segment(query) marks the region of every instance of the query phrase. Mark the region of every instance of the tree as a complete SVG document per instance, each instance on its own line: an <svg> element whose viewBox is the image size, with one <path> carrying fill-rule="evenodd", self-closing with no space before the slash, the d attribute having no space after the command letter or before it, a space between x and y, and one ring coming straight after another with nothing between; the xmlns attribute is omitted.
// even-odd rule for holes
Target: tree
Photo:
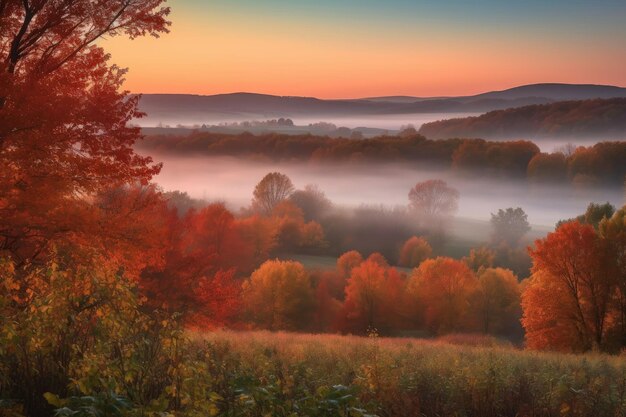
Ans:
<svg viewBox="0 0 626 417"><path fill-rule="evenodd" d="M540 184L548 182L563 182L567 180L567 163L566 156L562 153L553 153L549 154L545 153L537 153L530 161L528 165L527 173L530 180Z"/></svg>
<svg viewBox="0 0 626 417"><path fill-rule="evenodd" d="M539 349L551 348L563 350L583 351L605 349L610 323L610 307L615 288L606 246L592 226L568 221L544 239L536 241L534 250L530 251L533 262L532 275L522 300L523 314L522 323L526 331L526 339L529 347Z"/></svg>
<svg viewBox="0 0 626 417"><path fill-rule="evenodd" d="M459 192L455 189L448 186L446 182L442 180L430 180L418 183L409 191L409 207L415 212L428 218L446 216L454 214L458 209Z"/></svg>
<svg viewBox="0 0 626 417"><path fill-rule="evenodd" d="M466 330L469 328L467 315L471 310L471 297L477 286L477 279L465 263L450 258L438 257L439 258L424 260L418 268L414 270L409 280L408 287L409 295L418 306L424 325L433 334L439 334Z"/></svg>
<svg viewBox="0 0 626 417"><path fill-rule="evenodd" d="M271 214L275 207L280 203L287 199L294 192L294 187L290 179L284 174L277 172L273 172L266 175L256 186L253 195L254 195L253 206L257 207L260 211L266 215Z"/></svg>
<svg viewBox="0 0 626 417"><path fill-rule="evenodd" d="M497 334L502 335L516 333L519 326L519 321L521 317L521 293L517 277L513 273L512 271L500 268L487 268L481 270L478 275L478 285L474 305L476 317L480 330L486 333Z"/></svg>
<svg viewBox="0 0 626 417"><path fill-rule="evenodd" d="M271 214L271 218L275 225L277 232L277 243L280 250L287 251L292 251L298 249L307 249L318 248L324 245L324 231L319 223L312 221L305 223L302 210L289 200L284 200L276 205Z"/></svg>
<svg viewBox="0 0 626 417"><path fill-rule="evenodd" d="M354 250L347 252L340 256L337 261L337 269L340 275L345 279L346 279L350 276L352 269L360 265L364 260L363 256L357 251Z"/></svg>
<svg viewBox="0 0 626 417"><path fill-rule="evenodd" d="M384 332L393 327L397 322L397 312L398 302L401 298L404 284L396 270L381 264L375 260L369 259L352 269L345 290L345 296L344 309L350 328L358 332L363 333L371 329Z"/></svg>
<svg viewBox="0 0 626 417"><path fill-rule="evenodd" d="M88 202L95 192L135 182L145 183L161 169L148 158L137 155L132 147L140 137L140 128L127 125L128 121L141 115L137 109L138 97L128 95L122 88L124 71L108 63L108 55L95 43L104 36L124 35L132 38L149 34L154 36L167 31L169 9L161 7L163 0L61 1L44 0L20 2L9 0L0 2L0 55L0 207L0 249L9 251L14 259L24 265L36 258L46 254L52 241L82 233L81 222L90 216L82 212L90 210ZM85 236L93 238L94 230Z"/></svg>
<svg viewBox="0 0 626 417"><path fill-rule="evenodd" d="M424 238L413 236L405 242L400 252L399 261L400 266L412 268L419 266L420 263L432 256L432 249L428 242Z"/></svg>
<svg viewBox="0 0 626 417"><path fill-rule="evenodd" d="M313 311L315 295L311 284L309 275L301 263L290 261L270 260L261 265L243 285L243 300L250 321L259 327L271 330L301 330L309 326Z"/></svg>
<svg viewBox="0 0 626 417"><path fill-rule="evenodd" d="M226 270L233 268L245 271L254 266L252 245L244 239L233 214L221 203L215 203L198 210L191 210L183 217L185 232L183 239L184 252L188 254L197 254L196 256L205 260L210 260L214 267Z"/></svg>
<svg viewBox="0 0 626 417"><path fill-rule="evenodd" d="M305 186L305 190L297 190L290 195L289 199L292 202L302 210L305 221L320 220L328 211L333 206L329 199L325 196L324 192L320 190L318 186L309 184Z"/></svg>
<svg viewBox="0 0 626 417"><path fill-rule="evenodd" d="M599 225L599 233L607 245L609 252L608 258L612 261L617 281L616 308L617 310L616 316L620 342L621 347L626 347L626 206L624 206L609 218L603 218Z"/></svg>
<svg viewBox="0 0 626 417"><path fill-rule="evenodd" d="M167 225L167 233L165 243L167 248L162 265L150 265L141 272L140 287L150 306L164 310L169 313L178 313L186 324L198 327L211 327L220 326L230 323L239 307L240 286L234 275L253 268L254 262L254 247L244 240L242 233L230 212L222 204L212 204L198 211L192 209L184 217L179 218L175 209L171 209L168 217L162 218L161 222Z"/></svg>
<svg viewBox="0 0 626 417"><path fill-rule="evenodd" d="M278 241L278 228L276 222L272 219L258 215L253 216L237 220L237 224L243 239L247 244L251 245L254 264L259 265L268 259L269 255L277 245Z"/></svg>
<svg viewBox="0 0 626 417"><path fill-rule="evenodd" d="M520 207L516 208L499 209L497 214L491 214L491 223L494 230L493 231L492 239L494 243L505 242L508 246L513 248L517 246L522 237L531 229L527 219L527 215Z"/></svg>
<svg viewBox="0 0 626 417"><path fill-rule="evenodd" d="M468 257L464 257L463 260L468 266L469 268L475 272L479 272L481 269L493 267L496 254L494 251L485 246L480 247L471 249Z"/></svg>
<svg viewBox="0 0 626 417"><path fill-rule="evenodd" d="M366 261L370 261L375 263L385 268L389 267L389 264L385 257L380 253L379 252L375 252L371 254L370 254L366 260Z"/></svg>
<svg viewBox="0 0 626 417"><path fill-rule="evenodd" d="M603 204L595 203L590 203L587 208L584 214L578 216L574 219L562 220L557 223L557 228L564 223L572 221L577 221L584 224L591 224L594 228L598 228L601 222L605 219L610 219L614 215L615 211L615 207L608 202Z"/></svg>

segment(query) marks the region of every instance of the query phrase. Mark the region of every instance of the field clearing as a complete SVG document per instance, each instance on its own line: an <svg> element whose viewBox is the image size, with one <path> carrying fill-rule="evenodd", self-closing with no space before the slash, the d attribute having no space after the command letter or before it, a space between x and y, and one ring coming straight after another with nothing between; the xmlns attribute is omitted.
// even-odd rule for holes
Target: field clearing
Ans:
<svg viewBox="0 0 626 417"><path fill-rule="evenodd" d="M317 409L325 400L338 407L335 412L320 415L445 416L626 416L626 358L602 355L579 355L523 351L487 340L487 347L450 344L446 342L404 338L390 338L282 333L217 331L212 333L192 334L193 344L210 358L215 390L223 402L218 408L233 410L237 393L246 392L256 411L250 415L307 415L298 412L301 398L317 398ZM480 344L485 342L478 337L459 336L451 339L461 343ZM338 390L345 394L345 407L333 400L332 393ZM247 382L245 389L235 386L243 377Z"/></svg>

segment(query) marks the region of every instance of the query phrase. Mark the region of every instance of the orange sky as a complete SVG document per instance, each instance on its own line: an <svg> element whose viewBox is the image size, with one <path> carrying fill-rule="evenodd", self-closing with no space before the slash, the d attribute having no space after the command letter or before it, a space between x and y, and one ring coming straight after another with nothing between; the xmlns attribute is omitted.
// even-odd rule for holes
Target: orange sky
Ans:
<svg viewBox="0 0 626 417"><path fill-rule="evenodd" d="M422 96L470 94L535 82L564 82L626 85L626 50L620 42L609 41L622 32L610 24L590 30L566 20L547 27L540 22L530 27L532 20L490 21L483 25L449 11L433 10L431 15L416 14L415 19L392 15L377 16L374 9L344 15L333 9L285 10L279 14L265 8L254 11L253 6L231 7L227 1L197 3L193 0L171 1L173 26L171 33L158 39L138 39L133 41L117 38L105 41L102 45L112 54L113 62L129 69L126 87L133 92L214 94L242 91L284 95L314 96L324 98L343 98L388 95L411 95Z"/></svg>

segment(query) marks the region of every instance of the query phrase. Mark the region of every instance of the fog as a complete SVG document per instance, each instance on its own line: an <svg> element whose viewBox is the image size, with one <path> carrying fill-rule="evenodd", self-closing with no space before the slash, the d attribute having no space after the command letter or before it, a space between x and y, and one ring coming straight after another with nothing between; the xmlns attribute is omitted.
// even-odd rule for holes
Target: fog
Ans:
<svg viewBox="0 0 626 417"><path fill-rule="evenodd" d="M383 205L389 207L408 204L408 190L418 182L435 178L443 179L461 192L457 217L477 221L488 221L491 213L501 208L522 207L528 215L529 222L538 230L547 230L553 227L557 221L583 213L590 202L609 202L618 206L623 205L624 193L618 189L576 189L566 186L544 186L494 179L468 179L444 170L423 170L395 165L376 164L355 166L347 164L325 165L306 163L295 164L258 162L226 157L178 157L154 155L156 160L164 162L163 171L154 179L166 191L178 190L187 192L190 196L211 201L221 200L234 210L249 205L255 185L270 171L279 171L289 176L297 189L309 184L317 184L334 204L347 207L357 207L361 205Z"/></svg>
<svg viewBox="0 0 626 417"><path fill-rule="evenodd" d="M319 117L300 117L296 116L291 118L296 125L306 125L322 121L332 123L340 127L347 127L352 129L362 127L395 130L399 130L408 125L413 125L417 130L425 123L453 118L461 118L480 115L482 113L416 113L414 114L398 114L376 115L324 117L321 121Z"/></svg>
<svg viewBox="0 0 626 417"><path fill-rule="evenodd" d="M418 130L425 123L454 118L461 118L480 115L482 113L415 113L413 114L395 114L348 116L298 116L290 117L296 126L305 126L320 122L332 123L339 127L346 127L351 129L362 128L372 128L386 130L393 134L410 125ZM222 123L239 123L249 121L263 121L278 118L266 116L249 114L241 114L228 117L224 115L213 116L193 115L184 119L147 117L135 120L135 124L142 127L171 126L182 126L191 128L195 126L208 125L218 125ZM520 139L533 141L543 152L554 152L569 144L573 144L577 146L591 146L598 142L598 138L589 138L579 137L573 138L563 137L551 138L543 136L539 138L520 135L520 137L501 140L516 140ZM606 138L606 140L614 140L617 138ZM495 141L500 139L489 139Z"/></svg>

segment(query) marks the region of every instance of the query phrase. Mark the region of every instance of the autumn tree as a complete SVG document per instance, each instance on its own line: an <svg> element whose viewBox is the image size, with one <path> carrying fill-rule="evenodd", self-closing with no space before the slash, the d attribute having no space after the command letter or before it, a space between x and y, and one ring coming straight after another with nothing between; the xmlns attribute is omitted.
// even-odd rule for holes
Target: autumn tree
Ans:
<svg viewBox="0 0 626 417"><path fill-rule="evenodd" d="M482 246L478 248L472 248L470 251L469 256L463 258L463 261L467 264L469 268L475 272L477 272L485 268L490 268L494 266L494 262L496 254L493 250L485 246Z"/></svg>
<svg viewBox="0 0 626 417"><path fill-rule="evenodd" d="M286 251L318 248L324 245L324 232L320 224L314 221L305 222L303 213L301 209L289 200L284 200L276 205L271 213L271 218L275 225L277 236L277 245L279 249Z"/></svg>
<svg viewBox="0 0 626 417"><path fill-rule="evenodd" d="M343 293L343 287L338 288L338 275L331 273L324 273L315 286L315 308L313 316L313 330L318 331L334 332L341 329L341 319L343 294L339 296L337 294L339 291Z"/></svg>
<svg viewBox="0 0 626 417"><path fill-rule="evenodd" d="M240 283L234 278L243 271L247 271L254 266L254 248L248 243L233 216L222 204L212 204L198 211L192 210L182 217L178 217L175 209L171 209L168 216L160 220L167 226L165 261L160 265L150 265L141 272L140 286L149 303L152 307L179 314L187 324L206 327L221 326L230 323L239 308Z"/></svg>
<svg viewBox="0 0 626 417"><path fill-rule="evenodd" d="M589 224L597 228L604 219L610 219L614 214L616 210L614 206L608 202L603 204L595 203L590 203L587 207L586 211L582 214L573 219L563 220L557 223L557 227L567 222L572 221L577 221L584 224Z"/></svg>
<svg viewBox="0 0 626 417"><path fill-rule="evenodd" d="M349 277L352 269L362 263L364 259L362 255L357 251L353 250L343 254L338 258L337 263L337 268L340 274L344 277Z"/></svg>
<svg viewBox="0 0 626 417"><path fill-rule="evenodd" d="M611 262L614 269L617 290L615 304L616 311L615 315L617 322L619 336L619 343L623 349L626 345L626 206L624 206L609 218L604 218L599 224L599 233L608 248L608 258Z"/></svg>
<svg viewBox="0 0 626 417"><path fill-rule="evenodd" d="M249 217L236 220L238 227L243 239L252 249L252 257L255 265L259 265L268 259L271 253L276 247L278 243L278 228L274 220L256 214Z"/></svg>
<svg viewBox="0 0 626 417"><path fill-rule="evenodd" d="M432 256L432 249L428 242L424 238L413 236L405 242L400 252L399 261L400 266L411 268L419 266L420 263Z"/></svg>
<svg viewBox="0 0 626 417"><path fill-rule="evenodd" d="M504 335L511 335L518 332L519 322L521 316L521 292L517 277L509 270L497 268L480 269L478 276L478 284L473 302L478 328L485 333Z"/></svg>
<svg viewBox="0 0 626 417"><path fill-rule="evenodd" d="M419 314L426 328L433 334L439 334L468 330L468 315L471 311L471 297L477 287L477 279L464 262L439 256L438 258L425 260L418 268L414 270L409 280L407 291L413 302L417 304Z"/></svg>
<svg viewBox="0 0 626 417"><path fill-rule="evenodd" d="M148 158L135 154L133 145L140 136L140 128L129 126L127 122L141 115L137 109L138 97L128 95L122 88L124 70L108 63L108 55L96 42L103 37L157 35L167 31L169 9L161 7L163 0L61 1L44 0L19 2L11 0L0 2L0 55L0 201L0 249L7 250L17 262L23 263L45 254L51 241L85 231L80 229L89 200L85 198L100 190L136 182L146 183L161 168Z"/></svg>
<svg viewBox="0 0 626 417"><path fill-rule="evenodd" d="M302 190L297 190L292 193L289 198L291 202L292 202L302 210L305 222L314 220L318 221L329 211L332 206L332 204L323 191L316 185L309 184Z"/></svg>
<svg viewBox="0 0 626 417"><path fill-rule="evenodd" d="M314 294L309 275L302 264L292 261L269 260L259 267L243 285L243 301L249 320L259 327L271 330L300 330L305 328L310 322L314 306Z"/></svg>
<svg viewBox="0 0 626 417"><path fill-rule="evenodd" d="M380 266L385 268L390 266L387 260L382 254L378 252L374 252L369 255L366 259L366 261L370 261L375 263L379 265Z"/></svg>
<svg viewBox="0 0 626 417"><path fill-rule="evenodd" d="M598 235L592 226L568 221L544 239L536 241L535 248L530 252L533 262L532 275L523 296L523 325L526 331L526 339L529 347L539 349L552 348L562 350L587 351L607 348L607 335L610 329L610 308L615 286L605 244Z"/></svg>
<svg viewBox="0 0 626 417"><path fill-rule="evenodd" d="M280 203L287 199L294 191L294 187L290 179L284 174L277 172L271 172L264 177L256 186L253 195L254 195L253 206L258 208L263 213L267 215L271 214L275 207Z"/></svg>
<svg viewBox="0 0 626 417"><path fill-rule="evenodd" d="M448 186L446 182L442 180L429 180L427 181L418 183L409 191L409 206L415 213L429 218L433 218L452 215L458 210L458 206L459 194L458 190Z"/></svg>
<svg viewBox="0 0 626 417"><path fill-rule="evenodd" d="M211 262L216 268L227 269L234 268L245 271L254 266L252 245L246 241L233 214L221 203L215 203L198 210L191 210L183 218L186 230L184 238L185 252L191 254L198 252L206 259L212 257Z"/></svg>
<svg viewBox="0 0 626 417"><path fill-rule="evenodd" d="M369 259L352 269L345 290L344 308L347 320L351 329L364 334L369 328L384 332L388 331L398 323L398 305L402 295L404 284L398 272L394 269L380 263L373 259Z"/></svg>
<svg viewBox="0 0 626 417"><path fill-rule="evenodd" d="M504 242L511 247L516 247L524 235L531 229L527 219L527 215L520 207L516 208L499 209L497 213L492 213L490 222L493 228L492 240L496 243L500 242Z"/></svg>
<svg viewBox="0 0 626 417"><path fill-rule="evenodd" d="M536 182L538 184L553 182L561 183L567 180L567 161L566 156L562 153L558 152L549 154L545 153L538 153L531 159L528 165L527 172L529 180Z"/></svg>

